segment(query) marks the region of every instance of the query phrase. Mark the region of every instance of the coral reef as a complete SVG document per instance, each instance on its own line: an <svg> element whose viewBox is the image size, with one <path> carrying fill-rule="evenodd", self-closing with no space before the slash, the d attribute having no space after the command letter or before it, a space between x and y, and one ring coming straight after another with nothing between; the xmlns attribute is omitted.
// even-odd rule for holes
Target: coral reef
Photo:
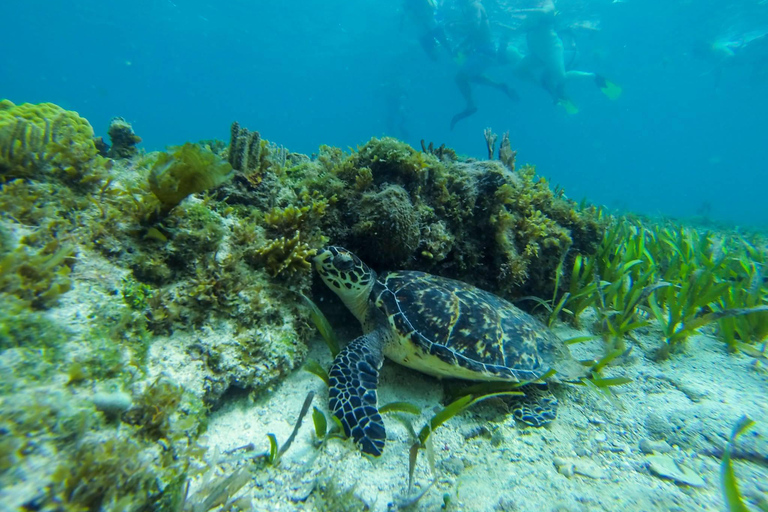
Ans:
<svg viewBox="0 0 768 512"><path fill-rule="evenodd" d="M191 469L201 457L196 439L204 429L208 407L215 407L230 390L259 394L302 362L310 333L309 312L294 292L308 290L310 273L306 259L313 247L326 243L318 226L329 201L289 187L267 207L247 206L200 195L232 177L230 165L204 146L188 144L163 153L140 154L129 148L112 162L98 156L89 123L75 114L50 104L16 106L5 100L0 109L0 206L5 214L0 221L0 335L0 432L0 500L9 507L50 508L54 502L60 510L179 510ZM254 256L299 231L301 235L293 253L267 259L294 271L272 272L273 265ZM285 150L263 150L267 181L274 186L285 176L279 170L291 161ZM119 133L129 134L124 124Z"/></svg>
<svg viewBox="0 0 768 512"><path fill-rule="evenodd" d="M134 133L133 127L123 117L116 117L112 119L108 128L108 135L110 138L111 146L107 152L107 156L111 158L120 159L130 158L136 155L139 150L135 147L143 140Z"/></svg>
<svg viewBox="0 0 768 512"><path fill-rule="evenodd" d="M571 261L579 254L593 254L600 243L605 226L596 207L581 207L550 188L545 179L536 177L534 167L526 166L515 172L514 154L505 135L500 148L500 161L457 160L439 157L430 150L419 152L393 138L373 139L349 155L323 147L315 164L318 168L305 171L301 179L302 185L334 200L323 218L323 231L333 242L349 248L378 269L410 268L435 273L469 282L509 298L531 295L546 297L551 296L561 260ZM489 151L495 151L495 139L489 131L486 135Z"/></svg>
<svg viewBox="0 0 768 512"><path fill-rule="evenodd" d="M135 150L136 134L117 121L126 143L108 166L96 153L89 124L74 113L49 104L16 106L4 101L0 105L0 204L5 216L0 221L0 393L0 455L0 500L27 508L73 510L204 510L187 502L187 482L201 478L202 450L197 443L212 409L241 393L256 398L303 362L312 331L309 308L300 296L312 293L311 255L328 242L349 247L378 270L409 268L463 280L512 299L533 295L551 307L550 322L594 307L604 337L610 338L605 365L623 345L615 339L651 321L640 319L639 309L648 304L654 316L679 309L684 291L714 299L698 302L675 324L666 327L671 347L713 314L730 349L757 354L755 339L766 336L764 252L747 243L721 244L694 233L636 225L615 228L599 209L570 201L529 166L516 166L508 135L501 136L497 161L460 158L449 148L423 145L420 152L393 138L373 139L350 153L324 146L313 158L292 153L233 123L229 148L216 141L171 148L168 152L141 154ZM354 491L319 485L314 499L319 506L353 499ZM497 136L485 133L490 159L495 155ZM688 286L673 274L698 276L697 287ZM240 476L220 485L241 489L246 479ZM214 489L208 479L197 487ZM732 281L745 291L728 290ZM656 287L661 279L676 286Z"/></svg>
<svg viewBox="0 0 768 512"><path fill-rule="evenodd" d="M384 255L384 261L388 266L408 259L419 245L420 237L419 218L418 213L414 207L406 190L398 185L386 185L380 191L364 193L361 198L358 211L360 220L353 227L353 232L361 244L370 247L369 251Z"/></svg>
<svg viewBox="0 0 768 512"><path fill-rule="evenodd" d="M75 112L66 110L52 103L43 103L36 105L27 103L16 105L7 100L1 100L0 105L0 174L4 179L20 177L35 177L40 178L46 173L51 173L56 177L75 182L89 178L89 171L100 164L96 158L98 152L93 141L93 130L90 124Z"/></svg>
<svg viewBox="0 0 768 512"><path fill-rule="evenodd" d="M139 139L123 119L113 119L111 161L98 156L90 124L75 113L50 104L18 105L5 101L0 103L0 365L0 503L42 510L206 510L218 507L248 509L248 495L234 496L249 485L252 472L271 479L281 468L259 465L263 456L230 458L220 465L241 465L230 477L217 480L217 454L203 459L200 435L205 431L210 412L235 396L259 397L305 360L313 313L305 301L312 291L311 255L328 242L351 248L379 271L406 267L466 281L511 299L533 295L550 308L550 322L567 318L577 325L579 312L593 308L597 330L609 340L603 365L617 358L622 336L653 321L640 312L650 310L675 350L703 321L714 321L728 346L764 361L765 347L758 344L768 333L764 242L742 239L726 243L696 231L611 221L599 209L570 201L529 166L516 166L508 135L499 140L490 130L485 133L489 160L460 159L452 149L423 143L420 152L393 138L373 139L349 153L323 145L313 157L292 153L233 123L229 143L209 141L146 154L135 149ZM366 506L350 489L321 478L310 492L317 508L356 509ZM674 323L660 317L684 309Z"/></svg>

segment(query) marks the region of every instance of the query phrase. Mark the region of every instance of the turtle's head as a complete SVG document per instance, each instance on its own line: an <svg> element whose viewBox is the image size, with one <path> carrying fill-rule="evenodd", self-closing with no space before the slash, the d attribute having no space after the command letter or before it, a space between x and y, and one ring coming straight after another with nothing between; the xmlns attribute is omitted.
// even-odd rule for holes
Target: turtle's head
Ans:
<svg viewBox="0 0 768 512"><path fill-rule="evenodd" d="M319 251L313 258L315 268L327 286L337 294L356 317L362 322L368 309L368 296L376 278L376 273L350 251L338 246L329 246Z"/></svg>

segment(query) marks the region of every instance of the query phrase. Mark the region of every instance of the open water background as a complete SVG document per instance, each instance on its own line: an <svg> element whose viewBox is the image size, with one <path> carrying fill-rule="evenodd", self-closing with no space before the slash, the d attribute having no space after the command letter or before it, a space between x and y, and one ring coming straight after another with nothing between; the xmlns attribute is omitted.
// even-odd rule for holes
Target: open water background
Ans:
<svg viewBox="0 0 768 512"><path fill-rule="evenodd" d="M56 1L5 0L2 7L4 49L0 58L0 95L17 103L49 101L77 111L91 122L97 133L104 136L111 117L122 116L131 122L148 150L209 138L228 139L228 127L233 120L294 151L312 154L320 144L352 148L373 136L396 135L418 148L420 139L446 144L465 155L484 157L483 128L509 132L520 163L529 162L571 197L626 210L656 215L689 217L697 215L747 226L768 227L768 129L768 38L753 38L768 31L767 0L626 0L557 1L563 25L589 26L572 30L578 49L576 67L601 73L621 86L624 94L616 101L607 100L589 81L569 83L569 91L581 112L569 116L539 88L515 81L505 68L491 70L494 77L508 79L522 97L516 105L495 90L475 89L479 112L449 131L449 121L464 105L452 79L457 68L450 58L432 62L418 44L414 27L403 19L399 0L206 0ZM756 40L725 64L696 51L718 40L743 41ZM533 6L528 1L485 1L492 21L515 25L509 9ZM400 127L390 122L393 108L401 110L404 120Z"/></svg>

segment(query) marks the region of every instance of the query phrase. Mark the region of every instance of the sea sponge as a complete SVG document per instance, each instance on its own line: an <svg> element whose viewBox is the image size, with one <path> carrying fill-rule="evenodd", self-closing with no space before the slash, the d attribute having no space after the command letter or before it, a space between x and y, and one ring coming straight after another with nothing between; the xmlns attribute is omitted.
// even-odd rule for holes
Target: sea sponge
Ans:
<svg viewBox="0 0 768 512"><path fill-rule="evenodd" d="M172 152L161 153L151 170L148 178L151 191L161 202L165 210L170 210L191 194L202 192L220 185L232 177L232 167L212 152L193 143L187 143L182 146L171 148Z"/></svg>
<svg viewBox="0 0 768 512"><path fill-rule="evenodd" d="M16 105L6 99L0 102L0 175L7 177L43 178L43 173L52 171L64 178L79 180L86 176L98 152L93 140L94 133L90 124L76 112L66 110L52 103L31 104L27 103Z"/></svg>

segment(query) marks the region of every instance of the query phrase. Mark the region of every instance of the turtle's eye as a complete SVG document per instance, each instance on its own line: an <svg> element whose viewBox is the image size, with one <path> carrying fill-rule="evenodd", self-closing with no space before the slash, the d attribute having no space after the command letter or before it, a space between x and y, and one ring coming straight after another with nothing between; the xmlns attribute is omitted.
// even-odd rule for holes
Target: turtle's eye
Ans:
<svg viewBox="0 0 768 512"><path fill-rule="evenodd" d="M353 259L350 255L346 254L337 254L333 260L333 264L335 268L341 271L346 271L350 270L354 267L354 263Z"/></svg>

